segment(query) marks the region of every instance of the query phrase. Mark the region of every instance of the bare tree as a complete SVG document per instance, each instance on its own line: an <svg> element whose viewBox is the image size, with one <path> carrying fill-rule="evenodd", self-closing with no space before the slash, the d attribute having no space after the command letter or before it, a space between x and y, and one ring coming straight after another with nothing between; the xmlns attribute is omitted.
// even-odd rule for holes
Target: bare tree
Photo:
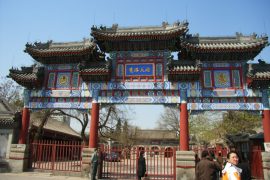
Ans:
<svg viewBox="0 0 270 180"><path fill-rule="evenodd" d="M71 115L73 114L77 114L76 113L72 113L72 114L67 113L63 110L59 110L59 112L63 115L70 117L78 121L80 124L82 128L80 134L84 143L87 144L87 139L85 133L86 128L89 121L88 113L86 112L76 110L78 111L75 111L79 114L75 115ZM82 119L80 118L78 117L82 117Z"/></svg>
<svg viewBox="0 0 270 180"><path fill-rule="evenodd" d="M176 107L178 106L168 106L164 108L166 109L165 110L163 114L161 114L161 115L157 123L158 123L158 128L160 129L164 129L174 131L179 135L180 130L179 127L179 117L180 113L179 108Z"/></svg>
<svg viewBox="0 0 270 180"><path fill-rule="evenodd" d="M85 130L89 121L88 114L89 113L76 111L75 110L71 113L67 113L65 110L59 109L45 109L31 114L32 118L33 119L39 121L37 130L34 136L34 140L39 140L40 138L41 133L44 127L51 115L55 114L56 112L68 117L70 117L76 120L81 124L82 128L80 135L81 135L82 139L85 144L87 143L87 139L85 134ZM83 118L80 118L81 117Z"/></svg>
<svg viewBox="0 0 270 180"><path fill-rule="evenodd" d="M45 109L47 110L42 110L38 112L32 113L32 119L36 119L41 122L38 123L37 131L35 132L33 140L36 141L40 139L41 133L43 129L43 128L52 114L56 111L55 109L51 110L53 109Z"/></svg>
<svg viewBox="0 0 270 180"><path fill-rule="evenodd" d="M126 133L128 130L129 124L128 126L127 110L123 108L120 108L114 105L107 105L102 108L100 115L99 128L99 132L101 136L104 140L106 140L110 138L115 140L121 143L126 144L124 143L128 141L125 139L124 141L123 135L124 137L123 133ZM129 134L126 134L126 137L129 137Z"/></svg>
<svg viewBox="0 0 270 180"><path fill-rule="evenodd" d="M20 111L23 106L23 100L22 96L23 92L23 88L15 82L12 80L5 77L0 77L0 97L4 99L10 104L18 111Z"/></svg>
<svg viewBox="0 0 270 180"><path fill-rule="evenodd" d="M189 134L190 134L193 141L200 144L209 144L211 141L216 139L221 138L221 134L217 136L217 131L219 123L221 120L216 121L218 114L219 113L213 112L210 113L206 112L207 113L201 112L203 113L193 115L189 112ZM181 131L179 123L180 115L180 111L178 107L179 106L167 106L164 112L160 117L158 121L158 128L163 129L174 131L179 135L180 131Z"/></svg>

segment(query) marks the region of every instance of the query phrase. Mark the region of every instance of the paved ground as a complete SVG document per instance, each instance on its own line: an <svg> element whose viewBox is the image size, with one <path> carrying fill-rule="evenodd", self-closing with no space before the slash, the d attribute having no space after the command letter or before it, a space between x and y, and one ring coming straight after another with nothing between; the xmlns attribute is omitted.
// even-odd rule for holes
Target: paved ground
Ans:
<svg viewBox="0 0 270 180"><path fill-rule="evenodd" d="M88 180L89 178L76 177L64 176L57 176L53 175L50 173L31 172L24 172L22 173L0 173L0 180L19 180L17 179L24 180L49 180L47 179L56 180Z"/></svg>

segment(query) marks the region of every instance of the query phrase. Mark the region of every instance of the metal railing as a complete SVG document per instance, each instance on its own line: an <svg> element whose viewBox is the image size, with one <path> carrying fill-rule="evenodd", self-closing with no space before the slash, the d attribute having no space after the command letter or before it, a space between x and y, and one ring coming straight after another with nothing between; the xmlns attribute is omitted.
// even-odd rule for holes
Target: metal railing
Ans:
<svg viewBox="0 0 270 180"><path fill-rule="evenodd" d="M175 179L176 175L176 148L147 149L134 148L130 149L125 148L123 149L119 148L107 149L106 148L102 150L102 160L101 164L102 168L102 178L125 179L137 179L137 173L139 153L143 150L146 163L146 172L147 176L151 179L158 179L171 180Z"/></svg>
<svg viewBox="0 0 270 180"><path fill-rule="evenodd" d="M81 156L82 148L83 146L81 142L69 141L58 141L42 140L40 141L36 141L31 144L30 155L30 160L32 164L31 168L36 169L52 170L61 171L70 171L77 172L81 171L81 164L82 166Z"/></svg>

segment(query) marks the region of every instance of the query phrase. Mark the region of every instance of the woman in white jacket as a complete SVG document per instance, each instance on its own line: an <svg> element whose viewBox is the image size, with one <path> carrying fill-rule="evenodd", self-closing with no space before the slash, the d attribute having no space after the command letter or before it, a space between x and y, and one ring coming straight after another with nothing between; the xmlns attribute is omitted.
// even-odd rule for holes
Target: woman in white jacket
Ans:
<svg viewBox="0 0 270 180"><path fill-rule="evenodd" d="M223 170L222 171L222 180L241 180L241 175L242 169L238 168L236 165L238 164L239 158L236 152L235 152L232 151L227 154L227 162Z"/></svg>

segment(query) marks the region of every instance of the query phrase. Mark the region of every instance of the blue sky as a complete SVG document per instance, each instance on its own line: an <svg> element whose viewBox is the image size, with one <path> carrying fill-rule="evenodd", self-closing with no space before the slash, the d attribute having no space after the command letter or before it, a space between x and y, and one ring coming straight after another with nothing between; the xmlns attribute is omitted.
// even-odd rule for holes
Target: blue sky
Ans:
<svg viewBox="0 0 270 180"><path fill-rule="evenodd" d="M32 0L0 0L0 76L6 76L11 67L29 66L33 63L32 58L27 54L23 52L26 43L38 41L45 42L52 40L56 42L77 41L90 37L90 29L92 25L103 25L110 26L114 23L118 23L119 26L135 26L160 25L164 20L171 24L177 20L182 21L187 20L189 23L189 33L194 34L198 33L202 36L234 36L236 32L240 32L245 35L249 35L255 32L259 35L265 34L270 35L270 0L228 0L224 1L212 0L168 0L164 1L154 0L135 0L131 1L125 0L48 0L44 1ZM148 128L154 127L159 115L162 110L162 106L136 106L135 110L140 109L136 114L133 120L134 124ZM254 63L259 59L263 59L270 63L270 47L266 47L259 56L255 58ZM150 120L144 121L139 121L146 118Z"/></svg>

